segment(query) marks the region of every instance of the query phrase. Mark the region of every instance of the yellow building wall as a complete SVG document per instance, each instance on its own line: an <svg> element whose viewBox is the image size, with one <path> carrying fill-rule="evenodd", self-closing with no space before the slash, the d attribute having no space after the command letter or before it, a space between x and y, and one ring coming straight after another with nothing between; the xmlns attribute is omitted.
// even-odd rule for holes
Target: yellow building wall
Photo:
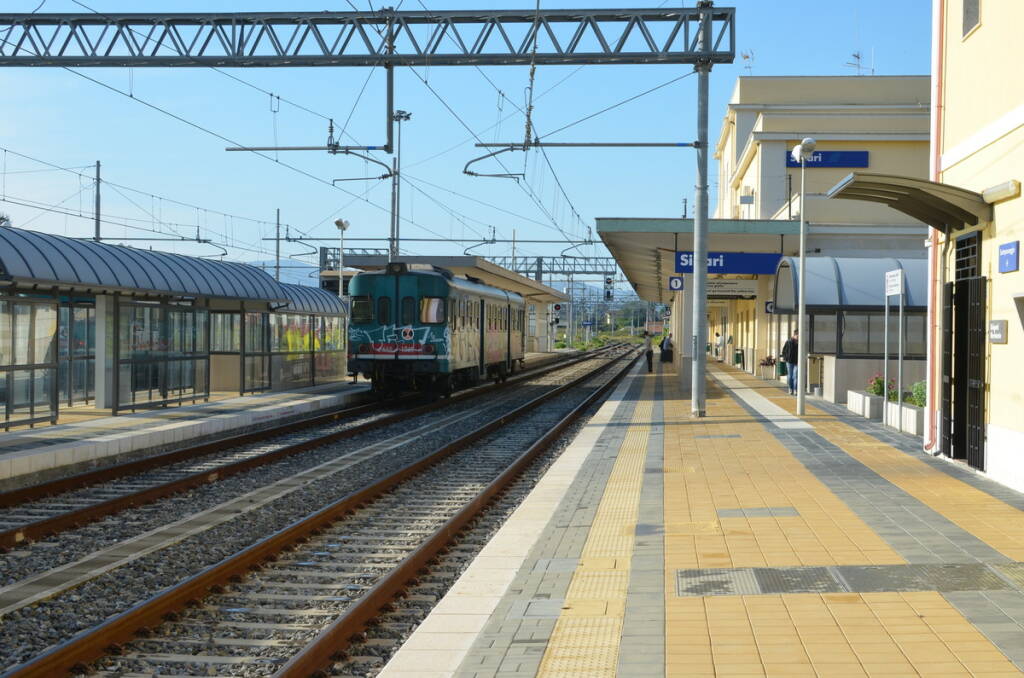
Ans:
<svg viewBox="0 0 1024 678"><path fill-rule="evenodd" d="M1024 105L1024 80L1021 76L1021 29L1024 25L1024 3L1017 0L980 0L980 25L966 36L962 36L963 0L945 0L944 62L943 69L944 106L942 132L942 147L944 152L950 150L1007 113Z"/></svg>
<svg viewBox="0 0 1024 678"><path fill-rule="evenodd" d="M1024 181L1024 78L1020 77L1021 29L1024 24L1024 1L982 0L980 4L980 24L966 36L962 36L962 0L940 0L945 20L943 36L942 118L938 141L941 160L939 181L979 192L1011 180ZM1024 300L1015 300L1014 295L1024 295L1024 272L998 272L998 245L1024 239L1024 198L1018 197L993 204L993 222L953 234L953 239L974 230L982 233L981 272L988 280L986 321L1007 320L1007 343L1001 344L986 343L987 404L986 459L991 476L1024 491L1024 340ZM953 280L953 246L951 242L946 262L946 280ZM932 379L941 379L941 361L936 361Z"/></svg>

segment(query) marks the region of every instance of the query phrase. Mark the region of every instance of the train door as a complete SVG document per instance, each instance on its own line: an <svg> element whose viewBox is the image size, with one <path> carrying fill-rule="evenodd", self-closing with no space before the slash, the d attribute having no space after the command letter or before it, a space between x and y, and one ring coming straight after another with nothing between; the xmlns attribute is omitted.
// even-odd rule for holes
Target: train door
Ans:
<svg viewBox="0 0 1024 678"><path fill-rule="evenodd" d="M511 361L512 351L512 308L507 302L503 309L504 323L504 327L505 367L507 372L511 372L512 360Z"/></svg>
<svg viewBox="0 0 1024 678"><path fill-rule="evenodd" d="M391 329L395 337L396 346L421 342L426 344L426 337L419 337L415 331L419 323L419 276L413 275L398 275L396 278L394 308L403 310L391 320ZM396 360L400 357L402 352L396 350Z"/></svg>
<svg viewBox="0 0 1024 678"><path fill-rule="evenodd" d="M486 312L487 308L486 300L481 299L478 306L479 316L478 328L479 344L479 368L481 376L485 376L486 368L486 363L485 359L486 351L486 337L488 316Z"/></svg>

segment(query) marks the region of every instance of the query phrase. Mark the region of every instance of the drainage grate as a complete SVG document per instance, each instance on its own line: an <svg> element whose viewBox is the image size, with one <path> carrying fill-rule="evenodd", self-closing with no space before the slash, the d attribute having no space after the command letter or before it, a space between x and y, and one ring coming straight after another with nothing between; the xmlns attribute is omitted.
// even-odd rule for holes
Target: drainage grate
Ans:
<svg viewBox="0 0 1024 678"><path fill-rule="evenodd" d="M802 593L857 593L933 591L942 593L980 591L1014 591L1014 585L1024 590L1024 562L989 566L978 564L853 566L823 567L755 568L677 570L677 596L703 596Z"/></svg>
<svg viewBox="0 0 1024 678"><path fill-rule="evenodd" d="M753 571L763 594L788 593L827 593L846 592L845 588L835 579L827 568L821 567L808 567L804 568L758 568Z"/></svg>
<svg viewBox="0 0 1024 678"><path fill-rule="evenodd" d="M719 509L717 512L718 517L723 518L746 517L744 518L763 517L795 517L800 515L796 508L790 506L783 507L738 508L734 509Z"/></svg>
<svg viewBox="0 0 1024 678"><path fill-rule="evenodd" d="M943 592L1012 590L1012 587L984 564L948 564L940 565L841 566L837 568L853 592L897 592L930 591Z"/></svg>
<svg viewBox="0 0 1024 678"><path fill-rule="evenodd" d="M683 597L690 596L748 595L755 595L761 592L752 570L748 568L742 569L715 569L677 570L677 596Z"/></svg>

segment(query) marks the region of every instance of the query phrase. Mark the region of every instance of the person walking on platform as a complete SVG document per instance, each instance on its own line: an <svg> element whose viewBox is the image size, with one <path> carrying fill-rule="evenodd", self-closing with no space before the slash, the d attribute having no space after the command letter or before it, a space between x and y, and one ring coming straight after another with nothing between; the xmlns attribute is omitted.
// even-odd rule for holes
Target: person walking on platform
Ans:
<svg viewBox="0 0 1024 678"><path fill-rule="evenodd" d="M652 337L650 333L644 331L644 335L643 349L645 353L647 364L648 372L653 373L653 346Z"/></svg>
<svg viewBox="0 0 1024 678"><path fill-rule="evenodd" d="M715 355L718 362L723 362L725 358L725 338L719 333L715 333Z"/></svg>
<svg viewBox="0 0 1024 678"><path fill-rule="evenodd" d="M662 340L659 347L660 349L660 361L663 362L673 362L673 346L671 338L673 334L669 333Z"/></svg>
<svg viewBox="0 0 1024 678"><path fill-rule="evenodd" d="M795 329L791 337L786 341L783 347L781 356L783 361L787 363L787 379L789 394L795 396L797 388L797 373L799 357L799 344L798 333Z"/></svg>

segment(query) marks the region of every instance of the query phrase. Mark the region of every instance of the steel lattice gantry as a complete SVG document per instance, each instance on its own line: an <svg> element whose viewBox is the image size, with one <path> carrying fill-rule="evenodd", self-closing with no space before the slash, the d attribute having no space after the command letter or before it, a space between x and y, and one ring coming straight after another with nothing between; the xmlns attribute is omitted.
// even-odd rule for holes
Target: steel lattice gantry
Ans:
<svg viewBox="0 0 1024 678"><path fill-rule="evenodd" d="M117 67L172 66L270 67L279 66L369 66L383 64L414 66L444 65L732 63L735 52L734 8L686 8L579 10L412 11L229 13L0 14L0 66L110 66ZM699 39L702 16L710 14L713 35L703 44Z"/></svg>
<svg viewBox="0 0 1024 678"><path fill-rule="evenodd" d="M541 280L541 276L552 277L556 275L592 275L615 276L617 272L616 260L612 257L584 257L580 256L564 257L519 256L513 257L501 256L486 258L493 263L522 275L532 276Z"/></svg>

